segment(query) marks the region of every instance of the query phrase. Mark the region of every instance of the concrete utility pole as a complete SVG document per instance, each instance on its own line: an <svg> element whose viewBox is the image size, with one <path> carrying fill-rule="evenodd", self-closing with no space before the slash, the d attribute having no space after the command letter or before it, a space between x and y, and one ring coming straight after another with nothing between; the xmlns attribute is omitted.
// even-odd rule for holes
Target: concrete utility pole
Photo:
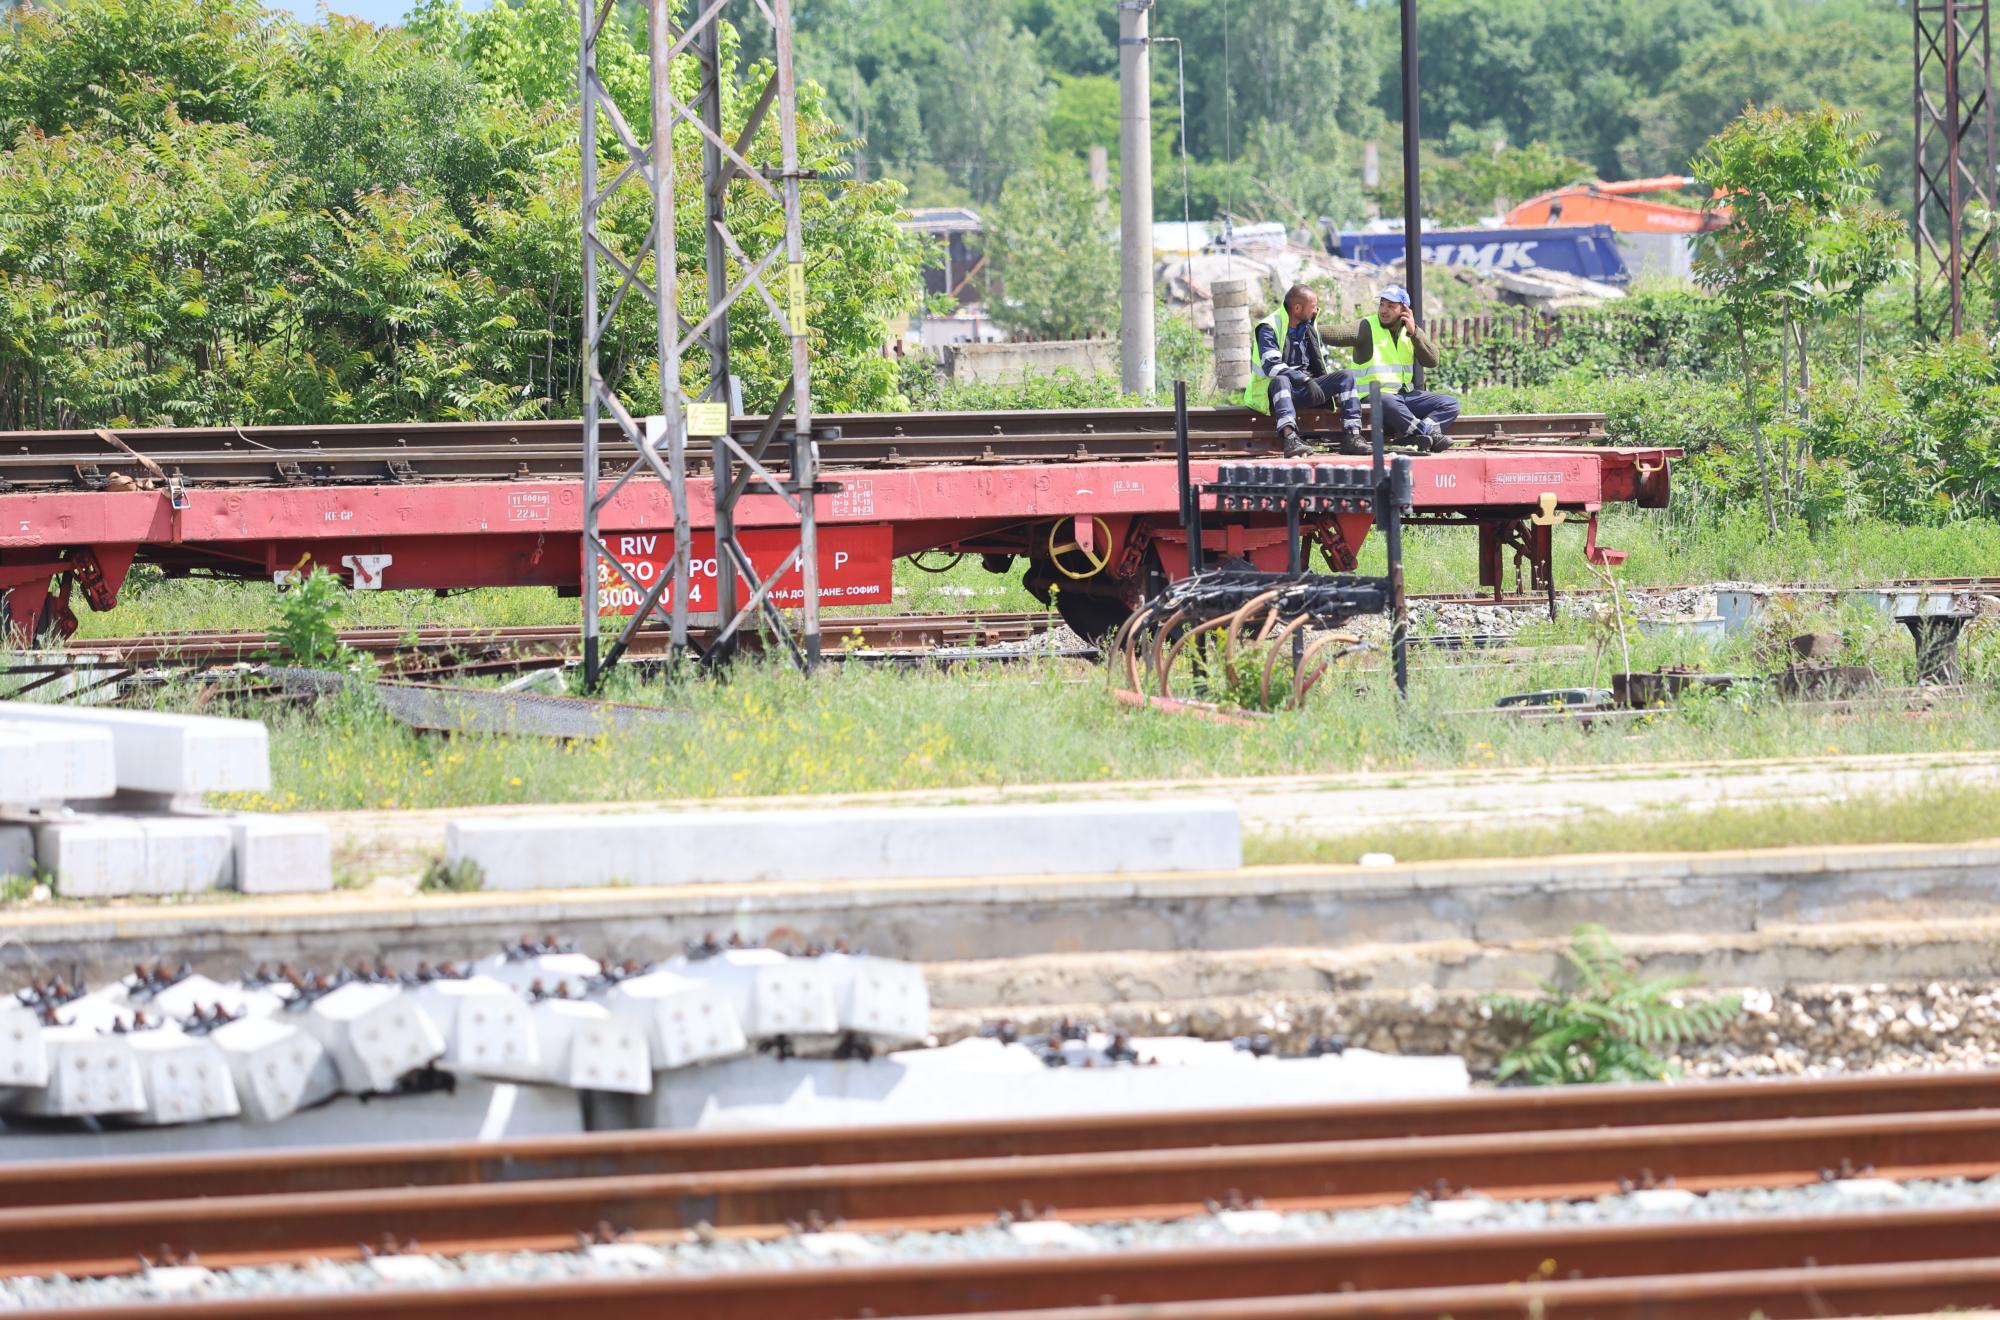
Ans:
<svg viewBox="0 0 2000 1320"><path fill-rule="evenodd" d="M1119 0L1120 36L1121 138L1121 343L1122 389L1129 393L1151 392L1155 384L1152 258L1152 226L1153 222L1151 153L1149 17L1154 0Z"/></svg>

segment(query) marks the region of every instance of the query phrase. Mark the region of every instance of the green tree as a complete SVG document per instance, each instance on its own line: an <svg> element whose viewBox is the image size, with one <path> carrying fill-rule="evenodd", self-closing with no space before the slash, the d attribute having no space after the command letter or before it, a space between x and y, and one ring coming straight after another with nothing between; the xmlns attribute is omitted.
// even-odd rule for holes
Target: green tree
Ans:
<svg viewBox="0 0 2000 1320"><path fill-rule="evenodd" d="M522 68L469 45L478 25L447 0L428 0L415 34L337 20L305 28L273 13L249 24L244 6L193 0L74 0L0 20L0 113L19 127L0 156L0 425L326 422L574 413L579 405L580 280L578 127L566 86L531 106ZM924 246L897 229L898 185L847 180L848 142L809 83L800 92L809 318L819 408L887 408L897 399L894 371L880 354L887 321L915 303ZM731 326L749 402L769 404L789 374L789 347L758 300L746 301ZM607 348L614 380L638 405L652 404L653 315L633 299L614 316ZM678 153L683 316L704 315L697 155ZM771 235L779 209L752 181L738 179L724 203L738 235ZM607 223L637 253L650 220L642 187L631 180L609 203ZM732 64L724 95L726 129L740 130L764 74ZM771 120L748 149L755 162L775 162L780 144ZM506 12L554 22L546 0L522 0ZM171 89L192 86L203 117L184 116ZM606 303L617 273L604 272Z"/></svg>
<svg viewBox="0 0 2000 1320"><path fill-rule="evenodd" d="M1732 311L1768 520L1775 531L1781 501L1789 510L1810 455L1804 448L1780 447L1776 499L1772 473L1758 421L1750 332L1777 331L1781 368L1796 355L1802 390L1811 382L1806 328L1851 296L1857 300L1886 274L1890 227L1871 199L1876 170L1865 159L1874 137L1858 127L1856 115L1824 106L1806 113L1750 108L1710 141L1695 162L1695 178L1727 200L1730 223L1703 238L1697 249L1697 277L1720 293ZM1788 376L1782 403L1790 404Z"/></svg>
<svg viewBox="0 0 2000 1320"><path fill-rule="evenodd" d="M1118 159L1120 136L1120 92L1116 77L1067 75L1058 74L1046 125L1049 149L1059 152L1082 155L1094 146L1106 148L1110 159Z"/></svg>
<svg viewBox="0 0 2000 1320"><path fill-rule="evenodd" d="M1423 197L1426 214L1446 224L1467 224L1489 214L1499 199L1513 205L1547 191L1594 178L1590 165L1539 141L1516 147L1500 141L1482 142L1475 131L1460 125L1452 130L1443 152L1429 154L1423 172ZM1382 200L1386 210L1400 206L1400 177L1385 185Z"/></svg>
<svg viewBox="0 0 2000 1320"><path fill-rule="evenodd" d="M1002 297L988 309L997 321L1014 332L1038 337L1077 338L1109 334L1116 323L1119 273L1117 239L1107 209L1093 193L1082 165L1070 158L1051 157L1010 179L988 218L989 250L1002 287Z"/></svg>
<svg viewBox="0 0 2000 1320"><path fill-rule="evenodd" d="M1859 114L1861 127L1880 135L1868 158L1878 168L1877 196L1899 208L1907 204L1912 183L1908 141L1911 88L1909 54L1910 20L1905 10L1861 0L1836 0L1826 4L1784 6L1774 22L1717 29L1688 44L1675 76L1649 90L1636 116L1638 125L1619 154L1623 171L1640 176L1683 170L1710 137L1737 115L1745 104L1806 107L1823 103Z"/></svg>

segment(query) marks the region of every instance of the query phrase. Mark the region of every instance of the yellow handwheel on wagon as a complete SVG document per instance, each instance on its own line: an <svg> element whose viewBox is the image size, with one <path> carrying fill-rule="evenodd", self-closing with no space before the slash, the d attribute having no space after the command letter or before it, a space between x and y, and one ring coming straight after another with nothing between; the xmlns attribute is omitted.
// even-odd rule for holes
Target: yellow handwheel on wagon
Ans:
<svg viewBox="0 0 2000 1320"><path fill-rule="evenodd" d="M1072 523L1074 519L1063 519L1051 524L1048 540L1049 562L1063 575L1073 580L1087 579L1103 572L1109 562L1111 537L1108 524L1101 518L1091 514L1090 520L1093 525L1093 547L1086 548L1073 538L1058 545L1058 540L1066 524ZM1078 569L1065 562L1065 555L1081 561L1084 567Z"/></svg>

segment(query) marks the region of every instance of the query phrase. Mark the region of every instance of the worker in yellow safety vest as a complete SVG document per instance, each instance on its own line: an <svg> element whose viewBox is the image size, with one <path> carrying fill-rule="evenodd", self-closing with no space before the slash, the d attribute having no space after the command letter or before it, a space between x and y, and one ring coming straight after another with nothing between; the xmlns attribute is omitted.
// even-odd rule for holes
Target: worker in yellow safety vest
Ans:
<svg viewBox="0 0 2000 1320"><path fill-rule="evenodd" d="M1394 284L1379 293L1377 312L1356 322L1328 328L1322 338L1327 346L1349 348L1356 364L1355 389L1365 399L1371 383L1379 383L1382 393L1384 436L1389 441L1412 441L1421 451L1442 452L1452 443L1442 431L1459 417L1460 402L1452 396L1414 389L1415 365L1434 369L1440 361L1435 343L1418 325L1406 289Z"/></svg>
<svg viewBox="0 0 2000 1320"><path fill-rule="evenodd" d="M1242 398L1246 405L1275 417L1286 457L1298 457L1312 452L1300 435L1296 412L1301 408L1323 409L1332 406L1338 409L1347 438L1345 452L1367 452L1360 440L1359 401L1354 388L1354 373L1341 369L1329 369L1328 357L1317 328L1318 296L1312 288L1295 284L1287 293L1283 305L1253 326L1252 376Z"/></svg>

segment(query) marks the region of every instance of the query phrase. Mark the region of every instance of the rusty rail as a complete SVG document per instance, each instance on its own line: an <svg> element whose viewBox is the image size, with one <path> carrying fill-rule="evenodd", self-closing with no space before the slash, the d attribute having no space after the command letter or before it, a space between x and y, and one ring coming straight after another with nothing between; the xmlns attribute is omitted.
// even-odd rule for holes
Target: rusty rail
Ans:
<svg viewBox="0 0 2000 1320"><path fill-rule="evenodd" d="M386 1232L446 1253L483 1249L497 1242L560 1248L598 1225L641 1234L711 1227L767 1233L788 1222L839 1221L875 1226L965 1226L1018 1206L1053 1207L1072 1219L1196 1214L1209 1201L1255 1196L1274 1206L1323 1208L1401 1203L1416 1189L1444 1185L1502 1198L1597 1196L1637 1180L1664 1179L1690 1189L1810 1184L1829 1168L1868 1167L1890 1177L2000 1176L2000 1109L1956 1112L1790 1118L1744 1122L1284 1143L1265 1145L826 1165L327 1192L20 1207L0 1210L0 1267L19 1272L81 1274L117 1270L149 1250L241 1261L348 1253Z"/></svg>
<svg viewBox="0 0 2000 1320"><path fill-rule="evenodd" d="M1454 1317L1528 1315L1530 1295L1571 1296L1566 1316L1744 1316L1748 1311L1720 1309L1763 1287L1771 1316L1908 1313L1906 1298L1955 1305L1991 1298L2000 1206L1837 1215L1701 1220L1117 1252L1044 1255L1032 1258L950 1258L883 1265L700 1274L669 1273L534 1284L164 1302L64 1310L74 1320L178 1320L182 1317L284 1317L475 1316L485 1320L545 1320L550 1314L588 1314L595 1320L845 1320L849 1317L935 1317L1032 1311L1047 1319L1065 1308L1150 1307L1229 1299L1233 1309L1205 1315L1258 1316L1245 1299L1282 1299L1289 1307L1344 1301L1349 1309L1264 1314L1436 1316L1440 1298L1478 1299L1486 1310L1449 1310ZM1668 1290L1710 1295L1710 1309L1663 1310ZM1822 1279L1834 1297L1852 1300L1853 1310L1827 1308ZM1592 1296L1624 1298L1622 1309L1598 1308ZM1498 1309L1510 1291L1515 1309Z"/></svg>
<svg viewBox="0 0 2000 1320"><path fill-rule="evenodd" d="M1473 1135L2000 1109L2000 1069L1824 1078L1505 1090L1441 1099L855 1128L718 1131L638 1130L479 1143L410 1143L177 1155L0 1163L0 1208L410 1187L922 1161Z"/></svg>

